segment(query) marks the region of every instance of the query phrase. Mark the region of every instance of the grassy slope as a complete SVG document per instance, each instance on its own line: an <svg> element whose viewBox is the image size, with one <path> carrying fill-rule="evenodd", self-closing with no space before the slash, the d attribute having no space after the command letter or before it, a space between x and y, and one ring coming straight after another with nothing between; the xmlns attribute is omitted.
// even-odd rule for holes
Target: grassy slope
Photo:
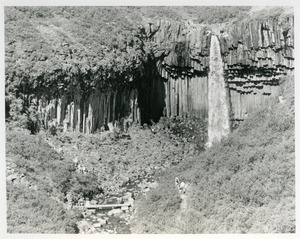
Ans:
<svg viewBox="0 0 300 239"><path fill-rule="evenodd" d="M284 96L287 101L283 104L278 103L278 97L271 98L269 106L260 110L242 123L239 128L220 143L209 149L198 156L185 160L179 167L168 170L162 177L160 181L160 187L150 192L147 198L141 197L137 204L137 220L133 221L134 231L138 233L234 233L284 233L295 232L295 153L294 130L294 91L292 78L286 78L279 94ZM188 194L188 210L180 212L180 195L175 189L174 180L175 176L189 184ZM181 214L181 221L177 218Z"/></svg>

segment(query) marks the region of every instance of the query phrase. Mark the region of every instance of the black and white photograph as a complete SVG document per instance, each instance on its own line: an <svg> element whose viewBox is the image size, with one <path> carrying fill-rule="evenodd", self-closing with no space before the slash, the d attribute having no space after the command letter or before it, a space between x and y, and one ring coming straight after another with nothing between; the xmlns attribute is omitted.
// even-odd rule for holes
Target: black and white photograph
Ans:
<svg viewBox="0 0 300 239"><path fill-rule="evenodd" d="M136 1L128 4L94 1L94 5L84 1L77 3L50 1L32 4L28 1L5 1L2 10L3 31L1 83L2 122L1 161L1 230L6 236L36 234L134 234L196 234L200 237L209 234L253 234L296 235L296 216L295 73L296 46L295 41L295 1L282 1L275 6L257 1L226 5L226 0L210 5L186 1L178 5L167 4L159 5L149 3L140 5Z"/></svg>

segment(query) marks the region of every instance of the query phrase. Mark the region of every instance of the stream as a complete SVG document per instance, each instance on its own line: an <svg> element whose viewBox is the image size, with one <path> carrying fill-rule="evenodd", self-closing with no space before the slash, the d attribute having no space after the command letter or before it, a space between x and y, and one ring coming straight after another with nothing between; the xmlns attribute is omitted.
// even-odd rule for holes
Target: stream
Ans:
<svg viewBox="0 0 300 239"><path fill-rule="evenodd" d="M107 209L87 209L84 214L84 219L78 223L79 233L84 234L92 234L96 233L105 234L130 234L131 232L130 224L129 222L134 212L133 206L128 206L130 207ZM146 174L135 179L125 185L118 194L111 194L105 195L96 203L101 205L106 204L118 204L134 200L138 194L144 193L152 188L156 187L157 184L154 180L153 175Z"/></svg>

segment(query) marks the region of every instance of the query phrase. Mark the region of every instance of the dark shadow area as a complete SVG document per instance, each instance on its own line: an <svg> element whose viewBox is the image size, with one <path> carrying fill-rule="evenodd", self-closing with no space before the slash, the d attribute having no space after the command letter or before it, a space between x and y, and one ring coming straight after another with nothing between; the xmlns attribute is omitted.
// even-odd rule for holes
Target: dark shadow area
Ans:
<svg viewBox="0 0 300 239"><path fill-rule="evenodd" d="M163 113L165 106L165 90L164 79L160 75L157 69L156 64L154 60L149 60L145 65L145 70L143 78L139 81L138 88L138 104L141 110L141 124L150 124L151 120L157 123L162 115L163 117Z"/></svg>

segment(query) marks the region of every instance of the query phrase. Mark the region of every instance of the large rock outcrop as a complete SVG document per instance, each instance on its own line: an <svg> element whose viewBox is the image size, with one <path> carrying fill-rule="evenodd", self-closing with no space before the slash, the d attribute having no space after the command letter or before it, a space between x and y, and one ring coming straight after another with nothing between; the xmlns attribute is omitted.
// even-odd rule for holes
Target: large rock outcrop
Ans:
<svg viewBox="0 0 300 239"><path fill-rule="evenodd" d="M276 92L279 81L281 75L292 74L294 67L294 27L293 16L284 18L272 18L263 21L255 20L247 20L227 26L219 32L212 31L209 26L199 25L188 22L172 22L165 20L149 23L140 28L139 38L148 60L144 63L139 76L133 76L133 82L127 87L121 87L111 92L104 92L93 90L88 96L78 88L77 94L65 101L56 104L57 109L55 116L61 125L65 119L71 129L89 133L99 130L103 125L128 116L134 122L141 123L148 122L152 119L157 122L162 115L169 117L180 116L195 116L203 118L208 118L208 90L209 54L211 35L216 34L219 38L224 68L225 79L229 92L231 108L231 120L243 120L254 110L267 103L270 95Z"/></svg>
<svg viewBox="0 0 300 239"><path fill-rule="evenodd" d="M291 74L294 69L294 18L288 17L283 19L269 19L263 22L257 20L251 21L246 21L231 27L227 32L223 31L220 34L221 51L222 51L225 73L230 91L232 108L232 119L244 119L245 115L252 112L256 108L260 107L260 105L265 104L270 95L276 92L279 81L281 75Z"/></svg>
<svg viewBox="0 0 300 239"><path fill-rule="evenodd" d="M266 103L270 95L276 92L279 81L281 75L292 74L294 67L294 28L293 17L283 17L264 20L247 20L231 25L217 33L219 38L224 65L225 79L230 92L231 120L242 120L255 109ZM212 29L208 27L186 23L180 23L164 21L158 21L155 26L151 23L144 31L149 37L148 42L156 60L156 68L164 83L165 96L164 101L165 106L163 114L169 117L191 115L206 118L208 110L208 102L207 98L208 86L209 60L209 52ZM156 81L158 79L152 79L153 86ZM148 84L148 90L153 88Z"/></svg>

